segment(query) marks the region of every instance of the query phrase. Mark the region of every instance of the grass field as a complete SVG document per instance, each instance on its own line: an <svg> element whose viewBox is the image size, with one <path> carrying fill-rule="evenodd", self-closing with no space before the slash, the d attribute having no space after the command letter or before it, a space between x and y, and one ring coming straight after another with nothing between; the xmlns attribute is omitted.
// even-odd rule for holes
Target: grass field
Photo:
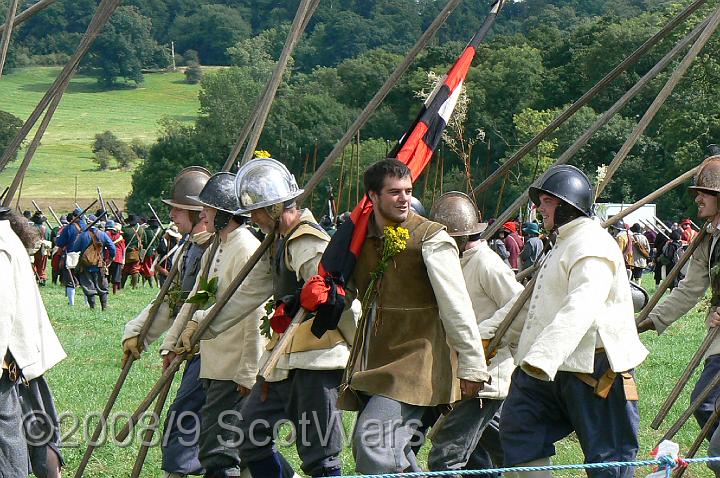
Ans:
<svg viewBox="0 0 720 478"><path fill-rule="evenodd" d="M75 199L75 177L78 183L77 198L91 198L96 196L96 187L100 186L107 198L125 198L130 188L131 170L96 171L90 146L95 134L110 130L122 139L129 141L136 138L151 143L156 139L159 121L164 118L187 122L193 121L198 113L198 85L185 84L182 72L146 74L144 83L139 88L123 87L111 90L100 90L95 79L81 75L75 75L56 113L31 164L23 185L22 198ZM44 67L18 69L3 77L0 83L0 104L2 108L25 121L60 72L60 68ZM22 150L19 159L0 173L0 185L9 185L24 154ZM28 138L27 143L31 140L33 132Z"/></svg>
<svg viewBox="0 0 720 478"><path fill-rule="evenodd" d="M85 431L85 418L101 411L118 376L121 353L120 343L123 325L151 300L158 289L143 288L136 290L125 290L119 295L111 297L109 312L91 311L82 304L79 291L76 306L72 308L66 305L63 290L59 287L47 286L42 292L48 311L68 355L67 359L50 371L47 376L55 395L59 412L67 414L62 423L66 445L63 450L67 464L65 476L72 476L85 450L85 435L91 436L95 422ZM651 333L643 334L643 341L651 351L651 355L637 371L640 392L641 432L641 450L638 458L646 458L664 431L689 403L689 388L685 392L659 432L650 429L649 425L657 410L677 379L704 336L701 305L679 321L660 338ZM161 363L155 346L135 364L115 406L114 413L131 413L161 373ZM85 476L103 478L128 476L135 458L137 445L125 448L109 444L96 449ZM554 463L578 463L582 461L582 455L576 440L571 436L559 444ZM161 477L159 447L153 447L150 451L142 477ZM683 451L689 447L699 430L692 419L676 438L681 444ZM693 465L685 477L711 477L711 472L701 465ZM293 446L287 446L281 450L293 465L299 470L299 460ZM350 451L347 447L343 454L343 470L346 475L354 472ZM645 275L644 284L651 293L655 285L650 275ZM352 428L353 414L346 414L344 422L348 433ZM555 475L566 477L585 476L575 471ZM646 468L637 470L636 476L644 476L650 471ZM421 455L422 463L426 460L427 445ZM697 456L705 456L704 447ZM78 422L72 417L81 417Z"/></svg>

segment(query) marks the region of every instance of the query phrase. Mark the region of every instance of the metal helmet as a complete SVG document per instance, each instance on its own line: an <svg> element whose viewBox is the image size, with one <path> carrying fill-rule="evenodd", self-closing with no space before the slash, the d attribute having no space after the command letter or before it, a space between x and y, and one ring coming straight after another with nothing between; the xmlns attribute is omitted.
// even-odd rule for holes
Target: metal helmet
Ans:
<svg viewBox="0 0 720 478"><path fill-rule="evenodd" d="M531 199L536 205L540 205L539 194L544 193L549 194L558 198L580 212L582 214L588 217L592 215L592 208L594 201L594 193L593 188L587 176L580 170L574 166L566 165L558 165L550 168L543 178L539 187L529 187L529 195Z"/></svg>
<svg viewBox="0 0 720 478"><path fill-rule="evenodd" d="M649 296L646 290L638 285L632 282L630 282L632 301L634 310L636 313L641 311L649 302Z"/></svg>
<svg viewBox="0 0 720 478"><path fill-rule="evenodd" d="M189 199L194 201L203 206L205 206L226 212L233 215L239 206L239 202L235 193L235 174L228 172L220 172L211 176L205 185L197 196L188 196Z"/></svg>
<svg viewBox="0 0 720 478"><path fill-rule="evenodd" d="M421 201L414 196L411 196L410 205L411 210L415 213L423 217L427 218L428 216L427 212Z"/></svg>
<svg viewBox="0 0 720 478"><path fill-rule="evenodd" d="M707 158L702 162L695 177L693 186L689 187L690 192L694 194L699 190L720 193L720 155L715 155Z"/></svg>
<svg viewBox="0 0 720 478"><path fill-rule="evenodd" d="M241 214L262 208L267 208L272 218L278 219L283 207L287 202L292 201L304 192L299 188L294 176L290 172L281 162L271 158L257 158L241 166L235 178L235 191L240 203L236 213ZM281 207L269 208L277 205Z"/></svg>
<svg viewBox="0 0 720 478"><path fill-rule="evenodd" d="M192 211L202 211L202 204L190 198L198 196L210 178L211 174L207 169L199 166L190 166L182 170L176 177L173 184L171 199L162 199L163 202L169 206Z"/></svg>
<svg viewBox="0 0 720 478"><path fill-rule="evenodd" d="M470 197L461 192L455 191L450 191L440 196L436 202L432 206L429 219L439 223L445 225L450 236L468 236L476 234L483 231L488 225L481 222L480 214L475 204Z"/></svg>

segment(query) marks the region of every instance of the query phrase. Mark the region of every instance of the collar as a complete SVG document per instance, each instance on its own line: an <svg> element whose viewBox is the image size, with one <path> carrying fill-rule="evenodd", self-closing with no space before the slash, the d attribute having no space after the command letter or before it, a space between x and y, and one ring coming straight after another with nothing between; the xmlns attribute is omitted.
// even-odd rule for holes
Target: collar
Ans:
<svg viewBox="0 0 720 478"><path fill-rule="evenodd" d="M213 238L214 234L207 231L203 231L194 234L191 236L190 241L199 245L203 245L209 241Z"/></svg>
<svg viewBox="0 0 720 478"><path fill-rule="evenodd" d="M585 216L581 216L561 226L557 230L557 239L561 240L568 237L576 230L593 221L591 218Z"/></svg>
<svg viewBox="0 0 720 478"><path fill-rule="evenodd" d="M299 223L304 221L307 222L311 222L317 224L316 220L310 209L303 208L297 224L288 230L288 233L294 230ZM284 234L278 234L279 237L284 238L287 236Z"/></svg>
<svg viewBox="0 0 720 478"><path fill-rule="evenodd" d="M706 231L707 233L712 235L712 236L716 237L720 236L720 225L716 226L713 225L712 222L708 222L706 226Z"/></svg>

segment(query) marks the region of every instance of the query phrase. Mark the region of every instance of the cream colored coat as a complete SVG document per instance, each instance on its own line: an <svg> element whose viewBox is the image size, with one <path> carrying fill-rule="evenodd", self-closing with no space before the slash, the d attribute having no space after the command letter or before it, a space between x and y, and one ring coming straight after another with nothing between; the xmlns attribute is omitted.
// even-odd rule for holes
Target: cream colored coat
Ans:
<svg viewBox="0 0 720 478"><path fill-rule="evenodd" d="M65 353L54 331L41 298L25 248L7 221L0 221L0 359L4 358L8 350L12 353L26 380L32 380L40 376L66 357Z"/></svg>
<svg viewBox="0 0 720 478"><path fill-rule="evenodd" d="M201 368L200 378L219 380L232 380L247 388L252 388L256 379L261 351L265 343L260 334L260 320L264 313L263 307L256 307L248 313L248 319L231 327L213 339L200 341ZM202 257L201 268L204 268L208 260L212 261L207 280L218 277L217 297L221 296L259 245L259 241L246 226L241 226L228 234L227 240L221 242L214 257L210 258L207 252ZM190 317L191 304L185 303L182 307L166 336L161 349L166 350L173 350ZM199 276L190 296L196 294L199 284ZM200 312L209 312L214 306Z"/></svg>
<svg viewBox="0 0 720 478"><path fill-rule="evenodd" d="M269 250L263 256L225 306L221 310L210 325L205 336L214 337L235 324L242 323L252 310L264 304L272 297L273 287ZM344 369L350 355L348 344L343 342L327 349L287 353L281 357L274 371L266 381L279 381L287 378L289 370L295 369L318 370ZM289 269L295 272L299 280L306 281L318 272L318 266L327 243L318 237L306 234L293 239L288 245L288 254L286 259ZM347 341L352 341L355 333L359 311L359 305L355 304L342 315L338 328ZM193 319L201 323L204 319L208 311L197 311ZM309 210L304 210L300 220L316 221ZM269 353L264 353L260 364L266 363Z"/></svg>
<svg viewBox="0 0 720 478"><path fill-rule="evenodd" d="M483 338L483 323L491 319L495 312L504 306L523 290L523 286L515 280L515 275L509 267L495 252L491 250L486 241L479 241L477 245L471 249L465 251L460 259L462 271L480 332ZM506 346L499 348L496 356L491 359L488 365L488 371L491 381L485 385L479 395L481 398L504 399L508 393L511 375L515 367L510 347Z"/></svg>
<svg viewBox="0 0 720 478"><path fill-rule="evenodd" d="M156 340L172 326L174 317L166 299L160 306L154 319L146 334L144 342L144 350ZM125 324L122 341L124 341L129 338L138 336L148 319L150 310L154 302L151 302L132 320ZM202 245L213 238L213 233L201 232L193 235L190 240L194 243ZM172 260L173 262L182 260L181 254L182 248L179 248L175 253ZM181 268L174 281L179 281L183 273ZM182 261L179 265L182 267Z"/></svg>
<svg viewBox="0 0 720 478"><path fill-rule="evenodd" d="M720 229L710 226L711 234L707 235L696 249L691 258L686 276L670 293L662 302L653 309L649 315L654 324L658 334L662 334L666 329L701 301L710 285L710 246L718 247L717 242L720 238ZM706 356L720 353L720 335L713 342L707 352ZM709 309L706 313L706 325L709 319Z"/></svg>
<svg viewBox="0 0 720 478"><path fill-rule="evenodd" d="M583 216L559 228L557 241L539 272L515 355L515 363L528 373L542 380L553 380L558 371L592 373L596 347L604 347L613 371L620 372L634 368L644 360L648 352L639 339L636 329L630 289L622 255L612 237L597 222Z"/></svg>

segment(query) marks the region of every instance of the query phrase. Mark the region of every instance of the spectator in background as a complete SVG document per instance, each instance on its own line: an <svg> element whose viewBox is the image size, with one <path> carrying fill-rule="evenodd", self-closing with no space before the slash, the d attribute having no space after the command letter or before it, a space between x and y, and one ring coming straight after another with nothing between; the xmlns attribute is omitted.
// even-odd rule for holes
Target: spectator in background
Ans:
<svg viewBox="0 0 720 478"><path fill-rule="evenodd" d="M691 219L687 218L680 222L681 234L681 240L684 246L688 244L696 237L697 233L692 227Z"/></svg>
<svg viewBox="0 0 720 478"><path fill-rule="evenodd" d="M527 269L536 263L539 259L543 250L543 243L539 236L539 224L532 222L527 222L523 228L523 232L525 236L524 246L520 256L522 264L522 270Z"/></svg>
<svg viewBox="0 0 720 478"><path fill-rule="evenodd" d="M633 257L632 264L632 279L635 283L640 284L643 272L647 265L647 261L650 256L650 246L646 237L642 233L642 229L639 223L634 223L630 230L631 232L632 253Z"/></svg>
<svg viewBox="0 0 720 478"><path fill-rule="evenodd" d="M653 241L653 245L655 253L654 273L654 277L656 285L659 285L662 280L664 276L663 271L663 265L661 261L663 249L669 238L666 234L661 232L657 234L655 240ZM679 238L679 232L678 235Z"/></svg>
<svg viewBox="0 0 720 478"><path fill-rule="evenodd" d="M503 240L505 247L509 254L508 260L511 268L516 271L519 269L520 263L520 253L524 245L522 238L517 233L517 226L515 222L510 221L503 224L501 231L504 235Z"/></svg>

